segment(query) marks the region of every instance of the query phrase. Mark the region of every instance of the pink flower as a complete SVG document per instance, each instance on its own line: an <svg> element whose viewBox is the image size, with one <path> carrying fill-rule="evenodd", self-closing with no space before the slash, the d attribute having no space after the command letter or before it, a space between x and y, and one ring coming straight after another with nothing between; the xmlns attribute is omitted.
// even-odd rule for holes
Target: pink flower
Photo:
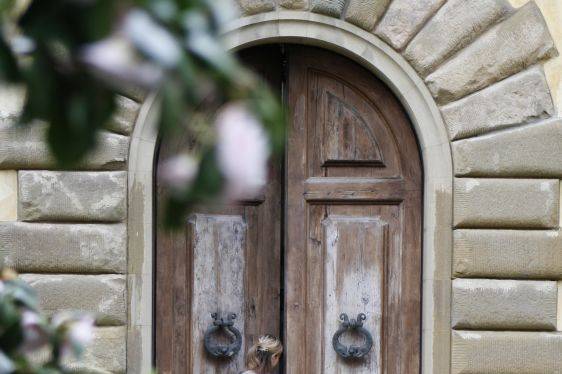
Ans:
<svg viewBox="0 0 562 374"><path fill-rule="evenodd" d="M93 331L94 319L90 316L83 316L75 321L70 323L68 333L68 337L69 341L73 344L81 347L85 347L90 344L93 339Z"/></svg>
<svg viewBox="0 0 562 374"><path fill-rule="evenodd" d="M121 35L116 35L86 46L81 50L81 57L82 61L109 82L116 85L128 83L132 83L149 88L156 86L163 77L163 73L162 69L155 65L150 63L141 61L132 43Z"/></svg>
<svg viewBox="0 0 562 374"><path fill-rule="evenodd" d="M215 124L217 132L217 157L218 165L226 180L226 189L227 197L231 199L238 199L255 195L265 186L267 175L267 164L270 152L268 140L260 122L248 109L245 105L238 103L228 105L219 112Z"/></svg>
<svg viewBox="0 0 562 374"><path fill-rule="evenodd" d="M145 54L167 68L173 68L178 64L181 58L182 52L180 45L173 35L154 21L152 17L145 11L138 9L133 9L126 15L123 25L123 31L135 46Z"/></svg>
<svg viewBox="0 0 562 374"><path fill-rule="evenodd" d="M78 315L74 313L62 312L53 316L52 321L53 326L57 328L62 334L61 356L66 357L72 354L77 358L81 353L91 342L93 338L93 334L94 318L88 315Z"/></svg>
<svg viewBox="0 0 562 374"><path fill-rule="evenodd" d="M184 191L190 186L197 174L198 168L198 162L191 156L187 154L181 154L165 161L159 169L159 175L161 179L167 186L176 191Z"/></svg>
<svg viewBox="0 0 562 374"><path fill-rule="evenodd" d="M41 324L41 319L39 315L33 311L25 310L22 314L21 324L23 331L24 340L23 344L21 348L23 352L29 352L34 351L41 347L47 343L47 336L46 332L42 329Z"/></svg>

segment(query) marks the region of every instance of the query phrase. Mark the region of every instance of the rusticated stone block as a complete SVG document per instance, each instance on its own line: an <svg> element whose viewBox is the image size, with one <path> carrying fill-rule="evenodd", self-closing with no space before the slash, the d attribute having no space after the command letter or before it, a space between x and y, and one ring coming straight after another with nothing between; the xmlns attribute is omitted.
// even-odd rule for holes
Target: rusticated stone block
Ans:
<svg viewBox="0 0 562 374"><path fill-rule="evenodd" d="M126 327L100 327L94 329L94 337L93 341L86 350L80 360L68 359L65 363L65 367L74 372L87 373L109 373L116 374L125 373L126 369Z"/></svg>
<svg viewBox="0 0 562 374"><path fill-rule="evenodd" d="M25 88L20 85L14 85L2 83L0 85L0 126L14 123L19 116L23 107L25 98Z"/></svg>
<svg viewBox="0 0 562 374"><path fill-rule="evenodd" d="M279 0L279 5L285 8L290 9L303 9L307 8L308 2L307 0Z"/></svg>
<svg viewBox="0 0 562 374"><path fill-rule="evenodd" d="M509 18L491 29L451 59L443 64L434 72L426 78L426 84L439 103L444 103L459 99L516 73L537 62L556 56L557 52L547 26L538 7L533 1L520 8ZM416 61L415 65L424 70L425 64Z"/></svg>
<svg viewBox="0 0 562 374"><path fill-rule="evenodd" d="M426 21L442 6L445 0L418 0L413 2L410 0L396 0L392 1L385 14L376 28L375 34L388 43L395 49L402 50L421 28Z"/></svg>
<svg viewBox="0 0 562 374"><path fill-rule="evenodd" d="M124 273L126 269L126 246L127 236L125 224L57 224L10 222L0 224L0 254L6 266L13 268L19 272L58 273L68 272L73 273Z"/></svg>
<svg viewBox="0 0 562 374"><path fill-rule="evenodd" d="M237 0L238 3L244 15L248 15L266 12L273 10L275 7L274 0Z"/></svg>
<svg viewBox="0 0 562 374"><path fill-rule="evenodd" d="M17 206L18 202L17 193L17 172L14 170L0 170L0 221L17 221Z"/></svg>
<svg viewBox="0 0 562 374"><path fill-rule="evenodd" d="M488 132L551 117L555 112L549 88L542 67L534 67L460 100L449 104L441 108L442 114L449 131L450 138L454 140L482 134Z"/></svg>
<svg viewBox="0 0 562 374"><path fill-rule="evenodd" d="M345 5L346 0L311 0L310 6L312 12L324 14L335 17L340 17L341 14Z"/></svg>
<svg viewBox="0 0 562 374"><path fill-rule="evenodd" d="M126 213L126 191L127 175L125 171L111 172L65 172L43 171L19 171L19 216L21 220L28 221L117 221L124 220Z"/></svg>
<svg viewBox="0 0 562 374"><path fill-rule="evenodd" d="M506 374L525 373L558 374L562 372L562 334L545 332L516 332L452 331L452 374Z"/></svg>
<svg viewBox="0 0 562 374"><path fill-rule="evenodd" d="M345 20L369 31L373 29L376 23L384 13L391 0L350 0L346 11Z"/></svg>
<svg viewBox="0 0 562 374"><path fill-rule="evenodd" d="M513 9L506 0L450 0L443 5L435 15L413 39L405 50L404 55L418 72L424 76L435 70L435 68L453 54L466 46L492 25L507 16Z"/></svg>
<svg viewBox="0 0 562 374"><path fill-rule="evenodd" d="M555 282L558 286L558 315L556 323L556 330L561 331L562 331L562 281Z"/></svg>
<svg viewBox="0 0 562 374"><path fill-rule="evenodd" d="M123 96L118 96L116 101L117 107L115 112L109 122L107 126L108 129L115 132L126 135L129 135L132 131L141 106L138 102Z"/></svg>
<svg viewBox="0 0 562 374"><path fill-rule="evenodd" d="M479 137L457 141L452 144L455 170L455 175L460 176L525 177L549 177L558 178L562 177L562 119L553 119L536 124L531 124Z"/></svg>
<svg viewBox="0 0 562 374"><path fill-rule="evenodd" d="M0 125L0 161L0 169L49 169L55 167L55 161L48 148L46 141L46 125L41 123L35 123L30 125L20 127L14 124ZM105 131L100 131L97 146L78 167L85 169L98 169L113 170L125 168L128 153L129 137Z"/></svg>
<svg viewBox="0 0 562 374"><path fill-rule="evenodd" d="M30 284L38 293L41 308L48 316L62 310L79 311L90 313L95 316L97 325L122 325L126 323L126 280L124 275L73 275L51 274L24 274L20 277Z"/></svg>
<svg viewBox="0 0 562 374"><path fill-rule="evenodd" d="M559 231L549 230L454 230L454 237L453 275L457 277L485 277L508 278L562 279L562 238Z"/></svg>
<svg viewBox="0 0 562 374"><path fill-rule="evenodd" d="M555 330L557 314L557 283L553 281L531 281L509 280L479 279L455 279L453 283L452 302L452 327L456 329L501 330Z"/></svg>
<svg viewBox="0 0 562 374"><path fill-rule="evenodd" d="M454 223L457 228L553 228L558 227L559 197L559 180L503 179L490 179L456 178L454 192Z"/></svg>

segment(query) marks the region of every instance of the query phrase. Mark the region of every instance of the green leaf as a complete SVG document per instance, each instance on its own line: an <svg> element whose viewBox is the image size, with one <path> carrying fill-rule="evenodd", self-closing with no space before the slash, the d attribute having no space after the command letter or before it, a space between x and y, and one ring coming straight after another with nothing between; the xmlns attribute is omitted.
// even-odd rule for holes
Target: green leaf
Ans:
<svg viewBox="0 0 562 374"><path fill-rule="evenodd" d="M0 16L3 16L7 14L5 13L11 12L13 9L15 4L15 0L0 0Z"/></svg>
<svg viewBox="0 0 562 374"><path fill-rule="evenodd" d="M54 155L63 167L69 167L78 164L91 149L95 148L98 132L109 120L115 108L113 93L94 84L88 84L87 77L82 77L82 81L85 82L83 87L67 81L60 88L66 91L60 103L57 103L48 121L50 122L48 140ZM80 80L79 76L73 79Z"/></svg>
<svg viewBox="0 0 562 374"><path fill-rule="evenodd" d="M162 105L161 109L160 128L163 134L171 132L179 127L178 125L184 120L183 104L183 100L181 86L175 81L167 81L162 87L160 92Z"/></svg>
<svg viewBox="0 0 562 374"><path fill-rule="evenodd" d="M19 312L17 308L14 303L13 298L9 296L5 296L1 298L0 307L0 333L2 333L12 325L19 322Z"/></svg>
<svg viewBox="0 0 562 374"><path fill-rule="evenodd" d="M36 292L26 283L20 279L14 279L16 280L5 281L5 287L7 288L6 293L12 297L18 304L32 310L38 310L38 302Z"/></svg>
<svg viewBox="0 0 562 374"><path fill-rule="evenodd" d="M11 49L4 39L0 35L0 80L2 80L13 83L19 82L21 80L21 76L17 62L16 58L13 54Z"/></svg>

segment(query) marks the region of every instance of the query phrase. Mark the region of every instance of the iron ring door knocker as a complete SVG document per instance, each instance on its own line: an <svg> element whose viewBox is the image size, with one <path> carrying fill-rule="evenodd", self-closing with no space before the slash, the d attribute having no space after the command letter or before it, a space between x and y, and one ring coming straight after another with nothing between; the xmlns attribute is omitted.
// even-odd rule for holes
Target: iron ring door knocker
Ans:
<svg viewBox="0 0 562 374"><path fill-rule="evenodd" d="M240 351L242 344L242 337L240 332L234 325L234 321L237 316L233 313L228 313L226 321L222 318L219 318L219 313L212 313L213 323L206 331L204 335L204 346L208 354L215 358L223 359L233 357ZM219 345L212 342L211 337L220 330L223 330L230 340L230 343L226 345Z"/></svg>
<svg viewBox="0 0 562 374"><path fill-rule="evenodd" d="M333 347L337 354L343 358L348 359L357 359L362 358L368 354L372 348L373 342L371 334L363 327L363 323L366 319L366 315L363 313L358 314L357 319L349 319L346 313L342 313L340 316L341 325L334 335L332 341ZM340 342L340 337L348 331L355 331L364 337L364 343L360 346L352 345L348 347Z"/></svg>

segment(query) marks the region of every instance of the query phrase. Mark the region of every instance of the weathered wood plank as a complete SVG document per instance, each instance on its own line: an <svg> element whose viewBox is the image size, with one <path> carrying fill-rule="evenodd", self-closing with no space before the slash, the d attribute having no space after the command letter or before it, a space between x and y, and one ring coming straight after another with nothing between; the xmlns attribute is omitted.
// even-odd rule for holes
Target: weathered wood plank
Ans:
<svg viewBox="0 0 562 374"><path fill-rule="evenodd" d="M324 230L324 248L325 252L324 269L325 282L324 287L324 347L331 347L332 334L341 326L337 318L341 313L345 313L351 318L355 318L360 313L364 313L367 318L363 325L371 334L374 340L373 348L367 356L353 367L353 373L378 373L382 371L382 325L384 296L385 254L388 249L388 225L377 218L367 217L329 216L322 222ZM323 372L330 373L345 372L350 366L339 357L333 349L327 349L323 358ZM362 345L362 338L348 337L341 340L346 344Z"/></svg>
<svg viewBox="0 0 562 374"><path fill-rule="evenodd" d="M211 313L216 313L220 316L226 318L228 314L232 313L236 314L235 327L243 332L245 319L245 295L244 278L245 266L246 224L241 216L211 215L196 214L189 219L188 244L192 263L191 286L191 313L189 342L191 347L192 360L190 366L194 373L221 373L228 374L237 372L243 369L244 359L242 353L229 360L211 360L206 357L204 345L204 333L212 323Z"/></svg>

